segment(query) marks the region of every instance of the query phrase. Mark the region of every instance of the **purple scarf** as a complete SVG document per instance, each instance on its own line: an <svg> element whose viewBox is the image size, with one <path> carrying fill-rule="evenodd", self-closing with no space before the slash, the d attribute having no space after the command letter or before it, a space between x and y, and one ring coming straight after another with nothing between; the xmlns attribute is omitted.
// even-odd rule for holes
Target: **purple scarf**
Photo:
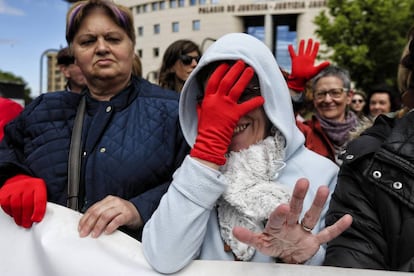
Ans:
<svg viewBox="0 0 414 276"><path fill-rule="evenodd" d="M320 123L322 128L333 143L338 146L341 146L347 142L349 138L349 132L355 129L357 125L357 116L352 112L346 112L345 122L339 122L323 118L317 113L315 115L317 119L318 119Z"/></svg>

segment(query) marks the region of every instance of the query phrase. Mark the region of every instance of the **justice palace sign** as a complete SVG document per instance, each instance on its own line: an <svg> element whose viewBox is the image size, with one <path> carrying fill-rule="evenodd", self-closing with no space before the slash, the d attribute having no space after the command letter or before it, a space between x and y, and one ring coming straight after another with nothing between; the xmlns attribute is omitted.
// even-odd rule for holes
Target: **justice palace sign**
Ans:
<svg viewBox="0 0 414 276"><path fill-rule="evenodd" d="M220 13L246 12L263 11L286 10L302 9L313 8L319 8L326 7L326 0L316 0L312 1L278 1L262 3L250 4L242 4L236 5L232 4L226 5L218 5L203 7L199 7L198 11L200 15L201 14Z"/></svg>

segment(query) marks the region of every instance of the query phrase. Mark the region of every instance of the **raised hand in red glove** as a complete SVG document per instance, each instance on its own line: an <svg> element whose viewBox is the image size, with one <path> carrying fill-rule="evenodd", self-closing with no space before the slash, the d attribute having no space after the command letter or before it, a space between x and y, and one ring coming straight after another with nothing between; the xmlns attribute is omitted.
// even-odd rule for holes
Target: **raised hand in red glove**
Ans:
<svg viewBox="0 0 414 276"><path fill-rule="evenodd" d="M313 39L308 39L308 43L305 51L305 40L300 40L298 52L296 56L292 45L289 45L288 48L290 54L292 65L292 69L287 82L289 88L298 92L304 91L306 83L309 80L330 64L328 61L323 62L315 67L314 64L319 48L319 42L313 43Z"/></svg>
<svg viewBox="0 0 414 276"><path fill-rule="evenodd" d="M0 204L3 210L15 220L16 224L26 228L30 228L34 222L40 222L43 218L46 210L47 196L46 185L43 179L20 174L8 179L0 190Z"/></svg>
<svg viewBox="0 0 414 276"><path fill-rule="evenodd" d="M245 65L244 61L240 60L231 66L228 64L224 63L217 67L209 79L205 91L203 100L198 110L198 134L193 148L190 153L190 156L194 157L220 165L224 165L226 161L225 155L229 147L234 130L240 118L254 109L263 105L264 101L263 97L259 96L251 99L242 103L238 103L238 100L254 75L253 69Z"/></svg>

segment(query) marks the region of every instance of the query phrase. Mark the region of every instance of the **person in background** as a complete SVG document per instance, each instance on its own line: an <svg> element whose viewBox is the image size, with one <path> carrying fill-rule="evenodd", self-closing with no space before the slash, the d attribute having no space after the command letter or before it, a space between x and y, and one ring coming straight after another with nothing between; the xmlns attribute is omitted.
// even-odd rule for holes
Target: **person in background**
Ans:
<svg viewBox="0 0 414 276"><path fill-rule="evenodd" d="M330 159L339 165L341 164L340 154L348 142L353 137L349 134L357 128L357 116L348 110L353 94L351 87L351 83L348 71L332 65L323 70L312 79L313 100L315 112L311 119L306 120L300 127L305 136L305 145L310 149Z"/></svg>
<svg viewBox="0 0 414 276"><path fill-rule="evenodd" d="M364 111L364 107L366 104L367 98L365 92L364 92L360 90L355 90L353 94L352 99L350 105L349 105L351 110L359 117L365 116Z"/></svg>
<svg viewBox="0 0 414 276"><path fill-rule="evenodd" d="M372 126L372 120L365 115L365 107L367 104L367 98L365 92L364 92L360 90L355 90L353 94L351 102L349 106L352 112L353 111L357 116L357 125L354 130L352 130L350 135L351 139L358 137L364 130Z"/></svg>
<svg viewBox="0 0 414 276"><path fill-rule="evenodd" d="M188 151L188 147L182 135L178 119L178 95L136 76L132 73L135 39L133 18L130 9L106 0L77 1L68 11L66 22L66 39L77 64L85 76L87 87L82 94L65 92L45 93L36 98L6 129L5 135L0 147L0 204L3 211L12 217L19 226L29 228L44 217L47 201L70 207L85 214L80 218L78 230L81 238L91 235L94 239L103 233L110 234L119 228L139 240L142 227L151 216L169 185L174 171L178 168ZM74 156L80 156L79 169L74 171L80 180L68 185L68 172L74 163L67 159L76 143L80 148ZM74 121L77 116L84 117L74 130ZM79 129L80 137L76 140L71 138ZM78 189L77 193L67 194L74 187Z"/></svg>
<svg viewBox="0 0 414 276"><path fill-rule="evenodd" d="M145 257L153 268L162 273L174 273L187 265L194 259L265 262L305 263L311 265L322 264L325 243L346 229L353 220L348 215L329 228L324 229L325 203L334 187L338 168L334 163L304 147L304 137L296 126L291 99L287 85L273 55L264 43L250 35L242 33L231 33L222 37L210 46L185 84L180 99L180 121L185 138L192 147L191 151L175 174L171 186L162 199L158 208L144 227L142 243Z"/></svg>
<svg viewBox="0 0 414 276"><path fill-rule="evenodd" d="M86 80L79 66L75 64L75 60L68 47L66 47L59 50L57 56L57 64L60 70L66 79L67 81L65 87L66 90L76 93L80 93L86 86Z"/></svg>
<svg viewBox="0 0 414 276"><path fill-rule="evenodd" d="M190 74L194 69L197 65L202 53L198 45L192 41L186 39L182 39L174 42L168 46L164 53L162 60L162 64L159 71L159 84L161 87L176 91L177 92L181 92L182 89L185 82L188 78Z"/></svg>
<svg viewBox="0 0 414 276"><path fill-rule="evenodd" d="M374 121L378 115L383 114L388 114L388 116L394 116L394 112L400 109L399 99L396 94L396 93L390 86L383 84L384 85L379 85L372 88L368 96L367 113L370 119Z"/></svg>
<svg viewBox="0 0 414 276"><path fill-rule="evenodd" d="M414 179L414 162L413 158L414 128L413 124L414 118L414 77L414 29L410 29L408 41L402 55L398 71L398 85L402 95L403 104L411 111L407 113L401 118L391 118L382 114L377 117L373 126L349 143L345 154L345 158L339 173L338 183L332 197L326 221L328 225L332 225L344 214L351 214L354 220L350 228L328 244L324 265L346 267L407 272L414 272Z"/></svg>
<svg viewBox="0 0 414 276"><path fill-rule="evenodd" d="M18 116L23 109L22 105L10 99L5 98L1 96L0 97L0 141L1 141L4 135L4 129L7 124L16 117Z"/></svg>

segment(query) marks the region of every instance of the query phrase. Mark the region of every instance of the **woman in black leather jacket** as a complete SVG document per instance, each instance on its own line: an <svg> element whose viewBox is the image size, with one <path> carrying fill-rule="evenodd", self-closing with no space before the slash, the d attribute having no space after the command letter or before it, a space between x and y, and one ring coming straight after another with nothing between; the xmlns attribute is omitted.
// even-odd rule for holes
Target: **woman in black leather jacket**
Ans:
<svg viewBox="0 0 414 276"><path fill-rule="evenodd" d="M331 225L346 213L353 215L353 225L340 236L329 243L324 264L334 266L388 270L405 271L414 271L414 113L410 112L400 119L391 119L382 115L378 117L373 127L367 130L358 138L350 143L343 157L344 162L339 173L338 183L330 203L330 207L326 220L327 225ZM404 51L398 74L399 86L403 94L403 100L406 107L410 109L414 108L414 79L412 75L414 68L414 32L411 30L408 44Z"/></svg>

